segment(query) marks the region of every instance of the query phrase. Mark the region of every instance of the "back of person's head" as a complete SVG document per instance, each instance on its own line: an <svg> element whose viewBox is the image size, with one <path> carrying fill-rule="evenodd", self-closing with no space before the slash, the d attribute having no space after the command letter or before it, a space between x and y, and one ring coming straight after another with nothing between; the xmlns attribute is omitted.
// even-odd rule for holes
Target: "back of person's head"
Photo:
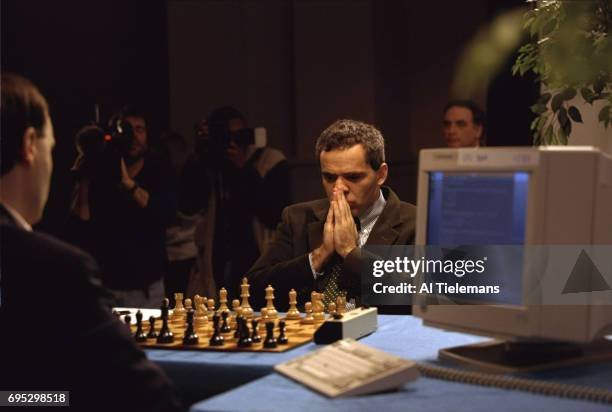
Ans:
<svg viewBox="0 0 612 412"><path fill-rule="evenodd" d="M0 139L1 145L0 149L1 157L1 175L3 176L11 170L19 161L22 147L24 134L29 127L34 128L38 137L42 136L48 115L48 104L36 86L27 79L19 75L3 72L1 76L1 132Z"/></svg>
<svg viewBox="0 0 612 412"><path fill-rule="evenodd" d="M366 159L368 163L374 170L378 170L385 161L385 150L384 139L380 131L373 126L362 122L348 119L342 119L336 121L322 132L317 140L315 148L315 156L319 161L321 152L326 151L348 149L355 145L360 144L364 147L366 154Z"/></svg>
<svg viewBox="0 0 612 412"><path fill-rule="evenodd" d="M232 120L239 120L242 124L246 124L245 116L236 108L229 106L220 107L212 111L207 120L209 134L214 137L219 136L223 136L229 132L233 132L235 130L231 130L230 124Z"/></svg>

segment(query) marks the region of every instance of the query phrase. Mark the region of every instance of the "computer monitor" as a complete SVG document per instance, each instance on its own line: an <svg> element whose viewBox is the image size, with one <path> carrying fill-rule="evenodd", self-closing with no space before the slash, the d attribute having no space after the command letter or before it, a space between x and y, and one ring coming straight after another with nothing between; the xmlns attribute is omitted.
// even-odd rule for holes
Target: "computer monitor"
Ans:
<svg viewBox="0 0 612 412"><path fill-rule="evenodd" d="M417 206L416 245L430 246L435 245L612 245L612 158L594 147L428 149L420 151ZM557 341L587 343L612 332L612 291L604 287L592 293L570 293L560 296L558 305L534 300L532 288L542 274L543 266L525 265L509 287L517 293L506 295L503 301L483 303L475 297L469 297L459 305L430 304L432 296L416 295L413 301L413 314L422 318L425 324L446 329L494 337L512 341ZM612 285L612 266L600 271L606 285ZM437 295L438 302L446 297Z"/></svg>

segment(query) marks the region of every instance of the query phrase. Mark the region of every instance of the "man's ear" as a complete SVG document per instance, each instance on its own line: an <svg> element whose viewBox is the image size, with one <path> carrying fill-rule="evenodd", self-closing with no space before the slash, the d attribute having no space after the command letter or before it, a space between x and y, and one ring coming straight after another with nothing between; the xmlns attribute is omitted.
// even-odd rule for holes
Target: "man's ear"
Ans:
<svg viewBox="0 0 612 412"><path fill-rule="evenodd" d="M28 127L25 131L23 135L22 142L21 155L21 160L28 165L31 165L34 161L37 152L36 145L37 134L35 129L32 127Z"/></svg>
<svg viewBox="0 0 612 412"><path fill-rule="evenodd" d="M381 186L383 185L387 178L388 172L388 166L386 163L382 163L376 173L377 173L377 183L380 187Z"/></svg>

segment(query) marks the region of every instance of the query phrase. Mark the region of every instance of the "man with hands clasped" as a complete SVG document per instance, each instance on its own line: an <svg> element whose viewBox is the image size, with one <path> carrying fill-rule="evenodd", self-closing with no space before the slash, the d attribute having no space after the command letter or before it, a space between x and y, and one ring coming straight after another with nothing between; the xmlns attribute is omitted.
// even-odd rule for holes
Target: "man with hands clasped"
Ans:
<svg viewBox="0 0 612 412"><path fill-rule="evenodd" d="M324 294L324 303L332 302L338 295L346 295L348 302L358 303L360 298L360 272L361 248L365 245L381 245L412 244L414 239L416 208L412 205L401 201L390 188L383 186L388 174L388 166L385 162L384 140L380 132L373 126L353 120L338 120L326 129L317 140L315 152L321 168L322 182L327 198L293 205L285 208L271 245L250 270L248 276L255 291L252 295L255 300L263 298L265 287L269 284L275 288L277 306L285 310L288 305L288 292L292 289L298 290L298 300L301 304L310 299L310 292L315 290Z"/></svg>

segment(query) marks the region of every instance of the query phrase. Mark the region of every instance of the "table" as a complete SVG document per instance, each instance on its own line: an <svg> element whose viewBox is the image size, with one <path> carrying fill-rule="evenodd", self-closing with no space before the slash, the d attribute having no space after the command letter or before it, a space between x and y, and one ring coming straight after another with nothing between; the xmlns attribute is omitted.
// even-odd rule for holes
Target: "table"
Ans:
<svg viewBox="0 0 612 412"><path fill-rule="evenodd" d="M270 373L274 364L316 349L317 345L312 343L283 354L223 353L175 353L173 364L179 367L178 358L195 369L204 365L213 366L212 372L208 373L210 381L223 371L224 386L228 387L255 379L257 374L266 376L230 391L192 405L191 412L242 410L289 411L323 410L346 411L372 410L397 411L415 410L436 411L513 411L517 410L526 411L611 411L609 405L537 395L523 392L498 389L425 378L406 385L398 391L367 396L332 400L318 394L276 373ZM437 351L442 348L481 341L486 338L451 332L423 326L420 319L409 316L388 316L380 315L378 332L364 338L362 342L400 356L434 364L442 364L437 358ZM531 378L612 389L612 363L606 363L531 374ZM161 361L158 354L154 360Z"/></svg>

